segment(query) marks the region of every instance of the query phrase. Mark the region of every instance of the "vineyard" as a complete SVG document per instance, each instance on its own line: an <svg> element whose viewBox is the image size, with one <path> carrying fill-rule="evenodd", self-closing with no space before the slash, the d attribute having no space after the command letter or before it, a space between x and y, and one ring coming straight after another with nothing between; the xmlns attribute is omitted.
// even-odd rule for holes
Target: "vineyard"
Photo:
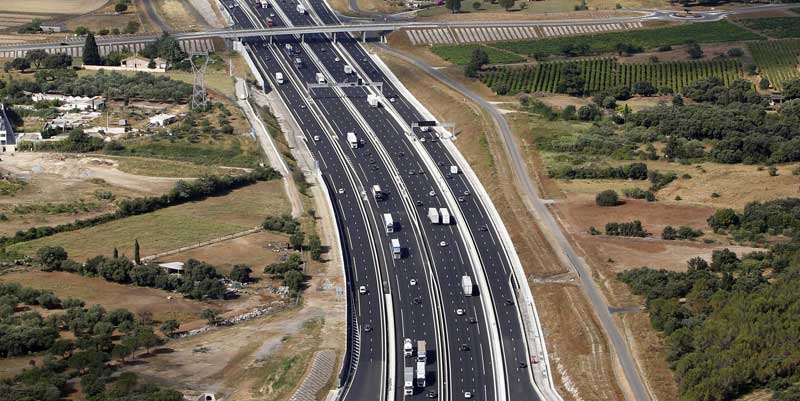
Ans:
<svg viewBox="0 0 800 401"><path fill-rule="evenodd" d="M644 81L649 82L657 88L668 87L677 92L693 81L710 76L722 78L726 85L742 76L740 62L732 59L721 59L704 61L670 62L647 64L620 64L613 58L594 58L572 61L579 64L584 82L584 93L591 93L621 85L630 86L635 83ZM481 75L480 79L489 87L498 92L506 91L509 95L524 92L554 92L562 78L562 71L569 62L548 62L537 65L521 67L498 67Z"/></svg>
<svg viewBox="0 0 800 401"><path fill-rule="evenodd" d="M793 38L800 37L800 18L796 17L775 17L771 18L757 18L740 20L739 22L751 29L756 30L765 35L772 38Z"/></svg>
<svg viewBox="0 0 800 401"><path fill-rule="evenodd" d="M748 47L753 57L755 63L758 67L762 76L767 77L775 89L782 90L782 83L790 79L800 78L800 73L798 70L798 56L800 56L800 40L796 39L774 41L758 42L749 44Z"/></svg>

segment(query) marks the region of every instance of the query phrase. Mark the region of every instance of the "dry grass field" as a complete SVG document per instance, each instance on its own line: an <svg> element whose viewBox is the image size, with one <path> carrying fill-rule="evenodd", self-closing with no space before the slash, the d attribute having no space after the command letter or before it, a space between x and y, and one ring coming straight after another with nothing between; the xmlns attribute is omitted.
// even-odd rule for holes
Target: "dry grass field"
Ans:
<svg viewBox="0 0 800 401"><path fill-rule="evenodd" d="M0 12L28 13L45 14L81 14L90 12L99 8L108 2L108 0L5 0L0 3Z"/></svg>
<svg viewBox="0 0 800 401"><path fill-rule="evenodd" d="M259 183L233 191L228 195L209 198L202 201L170 207L151 213L131 217L76 231L61 233L51 236L10 246L9 250L17 251L26 254L34 254L41 246L63 246L72 258L80 261L98 254L110 255L116 246L121 254L133 255L133 239L138 239L141 246L142 254L147 255L178 248L252 228L260 224L267 215L289 212L289 206L280 181L272 181Z"/></svg>

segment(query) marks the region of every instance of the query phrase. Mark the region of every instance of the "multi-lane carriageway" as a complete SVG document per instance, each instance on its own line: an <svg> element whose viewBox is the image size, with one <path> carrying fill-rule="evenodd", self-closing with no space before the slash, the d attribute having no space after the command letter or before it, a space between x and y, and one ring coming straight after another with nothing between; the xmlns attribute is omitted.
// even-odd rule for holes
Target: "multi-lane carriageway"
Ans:
<svg viewBox="0 0 800 401"><path fill-rule="evenodd" d="M320 163L321 174L329 187L340 230L358 325L353 334L355 368L345 395L347 399L382 399L386 394L402 398L402 367L412 365L402 357L402 338L428 341L427 387L409 398L424 398L431 389L446 399L462 399L466 391L478 399L536 399L527 363L528 355L512 287L511 268L505 251L493 229L494 224L468 182L460 173L444 180L449 190L459 198L446 202L432 174L445 175L456 162L433 133L413 132L416 138L427 138L426 143L408 138L406 125L423 118L371 61L359 44L347 35L337 36L344 55L323 35L306 35L304 45L290 35L276 38L271 45L264 39L249 39L245 41L264 78L275 88L303 131L307 145ZM316 81L315 73L322 71L333 83L354 79L343 72L344 59L351 59L360 71L372 81L383 82L383 93L405 122L401 125L383 108L369 108L365 88L345 88L338 93L332 88L307 89L303 83ZM228 11L238 28L259 28L270 14L276 26L285 26L284 16L291 25L314 25L313 18L296 12L294 1L273 2L279 9L262 9L243 2ZM428 207L447 207L455 205L469 231L468 245L455 227L430 225L423 216ZM490 294L465 299L460 289L460 276L482 274L485 270ZM321 0L313 0L310 5L324 24L337 24L338 20ZM397 233L386 235L380 222L381 214L389 212L400 222ZM389 238L399 238L405 249L405 258L393 260L388 250ZM372 184L379 184L390 195L379 203L364 193ZM350 149L344 140L346 132L355 132L364 144L357 149ZM501 355L493 355L490 329L499 335ZM289 82L279 86L272 79L277 71L287 76ZM418 152L420 145L435 164L430 168ZM484 310L495 316L499 327L489 327ZM290 57L283 47L288 43L301 53ZM477 250L478 266L471 262L469 246ZM369 291L361 296L356 290L363 284ZM302 58L303 67L294 66L294 57ZM502 361L502 369L492 365L493 360ZM466 315L458 316L454 311L464 308ZM504 372L502 377L494 377L496 371ZM383 319L389 312L393 319ZM391 337L392 344L382 344Z"/></svg>

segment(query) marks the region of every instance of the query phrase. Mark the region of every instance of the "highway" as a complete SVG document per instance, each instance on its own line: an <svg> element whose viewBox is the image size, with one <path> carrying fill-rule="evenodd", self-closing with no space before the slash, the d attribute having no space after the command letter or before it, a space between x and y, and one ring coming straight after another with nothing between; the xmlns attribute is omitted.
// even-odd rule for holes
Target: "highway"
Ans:
<svg viewBox="0 0 800 401"><path fill-rule="evenodd" d="M405 121L399 125L384 108L369 107L364 88L344 88L339 95L329 88L314 88L314 98L340 137L346 132L356 132L361 136L371 131L381 139L375 151L384 153L383 165L394 172L395 177L388 176L371 161L372 149L364 148L371 160L364 169L365 160L356 161L363 179L391 189L390 194L401 194L398 186L393 185L392 179L407 190L417 208L423 211L429 206L448 207L448 202L440 200L437 188L417 150L411 149L412 143L421 144L424 137L431 148L423 150L438 169L436 175L450 177L445 184L450 192L459 196L452 199L470 230L471 247L480 250L478 263L486 267L488 281L491 285L486 296L465 299L460 288L460 275L486 274L483 267L473 267L465 256L467 250L452 226L419 225L426 244L435 244L445 240L445 246L428 246L433 268L432 280L441 286L443 313L452 315L442 321L447 326L443 331L450 341L448 354L452 364L450 388L443 388L454 396L469 392L483 399L494 399L491 359L486 356L492 352L487 340L491 337L479 305L481 299L490 300L489 309L499 324L501 335L493 333L499 339L502 356L494 355L504 364L500 387L502 399L536 399L527 365L528 353L512 287L514 283L505 251L493 230L494 224L483 209L468 181L461 174L451 175L445 173L455 162L433 133L416 130L413 137L407 137L408 125L423 118L406 100L394 95L398 91L370 61L359 45L348 36L340 35L338 39L348 54L372 80L384 82L384 94L394 99L393 104ZM312 54L301 56L303 66L292 71L305 82L315 82L315 61L327 76L337 82L348 81L338 52L325 37L308 35L304 38ZM404 314L402 278L396 274L395 312L401 322L397 337L404 338L407 324ZM295 38L279 37L269 48L272 55L284 59L284 67L294 63L283 50L287 43L299 47ZM311 24L312 20L289 7L280 9L295 24ZM324 23L336 23L335 18L323 3L312 4ZM392 206L389 199L378 203L390 207L392 211L401 210L402 206ZM274 13L268 9L256 9L264 19ZM351 392L361 387L357 376L349 387ZM417 277L419 272L403 270L403 277ZM412 209L410 221L424 222ZM465 308L468 316L461 318L453 312ZM267 52L257 51L259 59L269 58ZM266 74L282 71L278 63ZM396 338L397 354L401 354L400 339ZM350 118L348 114L364 119L360 123ZM254 49L259 49L259 43L253 43ZM235 20L244 19L240 14ZM409 261L414 256L409 252ZM277 15L272 19L278 23Z"/></svg>

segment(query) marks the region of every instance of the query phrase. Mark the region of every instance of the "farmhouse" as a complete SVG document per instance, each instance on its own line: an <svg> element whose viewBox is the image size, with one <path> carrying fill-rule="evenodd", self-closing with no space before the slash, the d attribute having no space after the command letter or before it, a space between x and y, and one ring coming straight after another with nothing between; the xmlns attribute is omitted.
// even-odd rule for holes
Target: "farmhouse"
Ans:
<svg viewBox="0 0 800 401"><path fill-rule="evenodd" d="M166 60L160 58L150 59L145 57L139 56L133 56L126 58L121 61L121 67L131 70L152 70L149 68L151 61L155 64L154 69L161 70L166 70L167 65Z"/></svg>
<svg viewBox="0 0 800 401"><path fill-rule="evenodd" d="M63 104L58 109L62 111L78 111L97 110L105 107L105 99L100 96L88 97L72 96L68 96L56 94L50 94L38 93L31 96L33 102L57 100Z"/></svg>
<svg viewBox="0 0 800 401"><path fill-rule="evenodd" d="M149 125L156 127L163 127L167 125L171 124L177 121L177 116L172 114L159 114L154 116L149 119Z"/></svg>
<svg viewBox="0 0 800 401"><path fill-rule="evenodd" d="M16 145L16 139L14 134L12 125L5 111L5 106L0 102L0 153L14 152Z"/></svg>

